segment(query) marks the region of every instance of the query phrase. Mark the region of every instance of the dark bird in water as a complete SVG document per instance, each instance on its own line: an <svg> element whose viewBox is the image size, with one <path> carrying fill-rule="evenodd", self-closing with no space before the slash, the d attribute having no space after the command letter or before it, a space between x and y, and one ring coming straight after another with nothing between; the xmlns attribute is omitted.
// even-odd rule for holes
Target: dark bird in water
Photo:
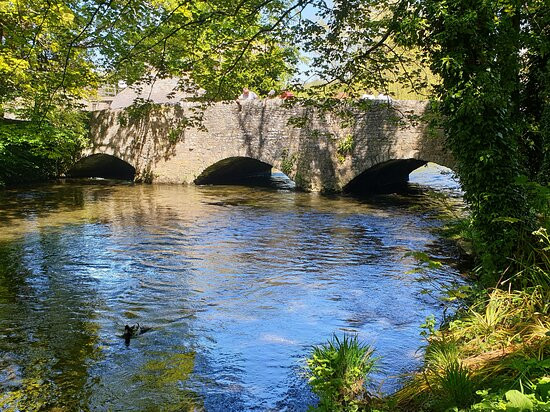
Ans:
<svg viewBox="0 0 550 412"><path fill-rule="evenodd" d="M151 329L150 327L143 327L138 323L136 324L131 326L127 324L125 325L123 334L121 337L125 339L125 343L128 347L131 339L136 337L144 333L145 333Z"/></svg>

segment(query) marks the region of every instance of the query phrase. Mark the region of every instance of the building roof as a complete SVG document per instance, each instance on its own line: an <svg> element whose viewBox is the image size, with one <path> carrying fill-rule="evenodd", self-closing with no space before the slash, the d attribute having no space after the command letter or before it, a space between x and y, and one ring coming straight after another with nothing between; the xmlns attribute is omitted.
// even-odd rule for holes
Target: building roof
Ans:
<svg viewBox="0 0 550 412"><path fill-rule="evenodd" d="M113 99L110 105L110 109L115 109L124 108L132 105L137 98L159 104L176 104L183 99L192 95L178 89L180 78L174 77L173 78L155 79L148 83L143 82L137 83L126 88L119 92Z"/></svg>

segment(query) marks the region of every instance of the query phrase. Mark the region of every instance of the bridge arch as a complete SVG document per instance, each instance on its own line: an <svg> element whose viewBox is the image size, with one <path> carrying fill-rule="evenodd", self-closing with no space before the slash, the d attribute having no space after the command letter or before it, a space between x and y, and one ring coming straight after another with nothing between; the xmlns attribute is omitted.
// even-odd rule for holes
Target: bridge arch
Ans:
<svg viewBox="0 0 550 412"><path fill-rule="evenodd" d="M70 177L97 177L113 179L130 180L134 180L136 173L136 169L129 163L115 156L100 153L98 154L94 154L81 158L66 174Z"/></svg>
<svg viewBox="0 0 550 412"><path fill-rule="evenodd" d="M182 184L204 184L213 183L234 184L243 177L267 175L271 166L282 171L295 181L298 188L308 191L340 192L345 186L349 189L362 184L350 181L373 166L372 174L399 177L395 180L405 180L409 172L422 163L413 164L417 161L432 161L451 168L454 162L450 153L446 153L444 133L428 133L424 124L411 121L401 113L424 114L427 109L427 102L394 101L392 110L356 110L353 121L343 122L339 114L297 104L289 106L278 99L248 102L241 105L217 102L205 108L190 101L177 108L172 106L153 111L138 122L127 122L127 114L119 109L93 113L90 128L91 144L85 153L104 153L118 156L135 168L135 179L150 182ZM197 110L203 111L200 127L188 125L188 120ZM76 168L69 173L75 176L106 176L106 173L84 173ZM176 127L179 132L177 139L169 139ZM375 166L387 161L387 165ZM401 168L410 169L400 173ZM371 177L365 181L377 180Z"/></svg>
<svg viewBox="0 0 550 412"><path fill-rule="evenodd" d="M409 174L415 170L427 164L429 161L412 158L407 159L394 159L386 161L373 165L357 175L342 188L343 192L349 193L376 192L387 190L389 188L404 184L409 181Z"/></svg>
<svg viewBox="0 0 550 412"><path fill-rule="evenodd" d="M274 179L272 177L273 165L252 157L244 156L232 156L218 161L204 169L194 181L196 185L218 184L223 185L241 185L270 186L274 185L281 186L294 186L290 178L282 173L279 174L284 177L282 182L280 176Z"/></svg>

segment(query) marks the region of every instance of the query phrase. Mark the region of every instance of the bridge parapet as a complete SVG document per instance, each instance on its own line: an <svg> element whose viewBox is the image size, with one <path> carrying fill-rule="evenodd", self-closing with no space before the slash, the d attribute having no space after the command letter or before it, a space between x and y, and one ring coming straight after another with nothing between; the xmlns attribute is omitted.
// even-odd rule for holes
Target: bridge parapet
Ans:
<svg viewBox="0 0 550 412"><path fill-rule="evenodd" d="M326 112L298 104L290 105L278 99L240 102L216 103L202 108L198 103L187 103L183 106L160 106L138 114L123 110L108 110L94 113L91 125L91 146L83 152L82 159L72 171L72 175L86 175L89 156L108 155L120 159L135 169L135 179L163 183L191 184L214 172L218 174L265 172L267 164L282 171L295 181L298 188L310 191L340 191L366 171L375 170L370 180L403 180L410 171L429 160L448 167L453 167L452 157L443 149L443 137L427 133L425 124L410 121L408 114L420 116L426 111L427 103L415 101L395 101L392 106L374 104L364 110L353 109L344 113ZM193 126L188 124L198 109L203 116L202 124ZM258 169L252 163L241 159L254 159L258 161Z"/></svg>

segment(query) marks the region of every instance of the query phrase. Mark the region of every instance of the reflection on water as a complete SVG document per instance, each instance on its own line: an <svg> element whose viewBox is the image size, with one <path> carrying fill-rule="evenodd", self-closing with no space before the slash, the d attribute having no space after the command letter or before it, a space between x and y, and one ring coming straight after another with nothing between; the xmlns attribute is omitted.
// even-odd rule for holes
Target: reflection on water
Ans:
<svg viewBox="0 0 550 412"><path fill-rule="evenodd" d="M437 223L417 207L427 202L424 196L385 195L365 200L343 197L329 197L283 190L220 186L194 187L119 184L104 182L70 182L0 192L0 385L4 404L13 404L93 410L291 410L304 411L315 402L303 374L304 358L312 345L325 341L333 333L352 332L375 346L383 361L376 380L385 392L397 388L395 376L418 366L419 326L428 314L442 312L438 301L423 293L419 275L408 273L415 263L404 255L409 250L424 250L449 260L456 252L429 231ZM121 337L125 325L138 323L153 329L132 340L128 348ZM458 279L455 269L430 271L430 276L441 285Z"/></svg>

